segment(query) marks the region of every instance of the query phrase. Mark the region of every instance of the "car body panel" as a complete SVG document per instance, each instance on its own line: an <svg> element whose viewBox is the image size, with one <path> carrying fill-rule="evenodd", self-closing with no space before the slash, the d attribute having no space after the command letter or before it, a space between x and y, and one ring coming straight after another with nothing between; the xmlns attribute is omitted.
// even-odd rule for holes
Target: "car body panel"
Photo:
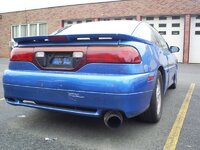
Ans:
<svg viewBox="0 0 200 150"><path fill-rule="evenodd" d="M137 50L142 60L140 63L136 64L104 63L86 63L79 68L72 71L66 70L46 70L41 68L35 61L31 62L25 61L10 61L9 67L4 73L3 77L4 95L7 103L14 105L66 112L79 115L83 115L97 117L101 117L106 111L113 110L120 111L128 118L136 116L147 110L150 104L153 91L155 87L157 75L157 71L161 71L163 86L163 95L169 86L174 82L174 77L177 72L177 61L169 50L169 48L164 49L158 44L136 36L134 32L141 23L139 22L134 23L134 25L131 29L129 22L125 22L121 24L125 24L128 25L129 29L124 29L117 32L117 28L111 30L107 30L116 24L116 22L109 22L108 29L98 32L97 28L91 32L80 29L79 34L76 34L74 29L82 26L78 24L73 30L65 33L66 35L59 34L57 35L34 37L26 37L16 38L15 40L18 44L17 48L20 49L26 48L33 52L58 51L82 51L86 56L88 48L95 46L112 46L121 47L126 46L131 47ZM85 40L78 40L79 37ZM106 25L106 22L100 24ZM100 38L104 38L104 40L100 40ZM62 40L56 40L61 38ZM88 25L83 25L85 27Z"/></svg>
<svg viewBox="0 0 200 150"><path fill-rule="evenodd" d="M5 96L9 104L23 105L22 100L29 100L38 102L43 103L48 103L57 105L70 106L76 106L80 107L93 109L97 109L99 113L97 114L100 116L104 110L110 109L123 111L127 117L131 117L135 116L140 112L144 111L148 106L152 92L152 88L156 82L147 80L149 74L155 74L153 73L147 73L134 75L106 74L100 73L102 74L86 73L80 72L74 73L46 71L32 70L6 70L4 73L4 79L3 77ZM23 66L27 66L24 63Z"/></svg>

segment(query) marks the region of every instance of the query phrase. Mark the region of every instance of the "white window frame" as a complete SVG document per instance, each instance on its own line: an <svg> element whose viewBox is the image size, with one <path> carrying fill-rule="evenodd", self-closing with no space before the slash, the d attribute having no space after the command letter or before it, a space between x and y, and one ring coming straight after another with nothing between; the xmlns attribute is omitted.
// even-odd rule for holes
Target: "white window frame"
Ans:
<svg viewBox="0 0 200 150"><path fill-rule="evenodd" d="M30 25L32 24L36 24L37 26L37 35L35 36L39 36L40 31L38 30L40 30L39 25L40 24L46 24L47 26L47 35L48 33L48 24L45 22L40 22L38 23L33 23L25 24L11 25L11 40L13 40L13 29L12 31L13 26L18 26L19 28L18 29L18 33L19 33L18 37L21 37L21 26L26 25L27 25L28 30L27 28L28 31L27 33L28 35L26 36L30 36Z"/></svg>

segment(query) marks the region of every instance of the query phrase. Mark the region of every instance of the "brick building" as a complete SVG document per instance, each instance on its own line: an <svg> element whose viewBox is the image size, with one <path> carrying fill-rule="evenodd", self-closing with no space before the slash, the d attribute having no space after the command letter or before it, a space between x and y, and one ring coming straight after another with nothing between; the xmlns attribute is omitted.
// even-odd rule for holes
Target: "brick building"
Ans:
<svg viewBox="0 0 200 150"><path fill-rule="evenodd" d="M62 27L72 24L85 22L107 20L140 20L148 22L158 30L163 36L165 38L169 45L174 45L179 46L181 50L180 50L179 54L176 54L179 62L188 63L200 63L200 0L138 0L122 0L124 1L119 1L95 3L75 5L71 5L38 9L5 13L0 13L0 30L1 34L0 39L0 57L8 57L11 49L9 45L14 37L27 36L42 35L46 35L51 33Z"/></svg>

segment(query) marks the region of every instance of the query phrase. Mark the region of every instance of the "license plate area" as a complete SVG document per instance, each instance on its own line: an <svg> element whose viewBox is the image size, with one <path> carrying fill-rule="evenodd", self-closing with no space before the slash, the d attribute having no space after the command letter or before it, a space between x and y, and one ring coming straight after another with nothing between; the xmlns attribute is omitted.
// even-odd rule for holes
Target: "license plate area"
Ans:
<svg viewBox="0 0 200 150"><path fill-rule="evenodd" d="M71 58L67 57L57 56L53 58L52 59L50 62L51 65L56 65L57 67L57 65L61 66L66 65L71 65L72 61L71 62Z"/></svg>
<svg viewBox="0 0 200 150"><path fill-rule="evenodd" d="M66 53L65 52L55 53L50 52L45 54L47 58L47 67L56 68L73 68L73 62L72 53L68 53L70 52Z"/></svg>
<svg viewBox="0 0 200 150"><path fill-rule="evenodd" d="M37 62L42 69L57 70L72 70L76 68L80 63L82 59L83 58L74 58L73 56L73 52L44 52L44 53L43 57L35 57Z"/></svg>

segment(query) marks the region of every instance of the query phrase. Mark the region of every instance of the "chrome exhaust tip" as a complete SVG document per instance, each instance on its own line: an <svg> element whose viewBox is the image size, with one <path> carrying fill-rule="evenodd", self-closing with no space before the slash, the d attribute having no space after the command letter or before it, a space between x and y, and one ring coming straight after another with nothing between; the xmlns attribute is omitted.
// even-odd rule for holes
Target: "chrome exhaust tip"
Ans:
<svg viewBox="0 0 200 150"><path fill-rule="evenodd" d="M115 128L119 128L123 122L123 117L121 113L117 111L109 111L105 113L104 118L104 122L106 126L112 129Z"/></svg>

